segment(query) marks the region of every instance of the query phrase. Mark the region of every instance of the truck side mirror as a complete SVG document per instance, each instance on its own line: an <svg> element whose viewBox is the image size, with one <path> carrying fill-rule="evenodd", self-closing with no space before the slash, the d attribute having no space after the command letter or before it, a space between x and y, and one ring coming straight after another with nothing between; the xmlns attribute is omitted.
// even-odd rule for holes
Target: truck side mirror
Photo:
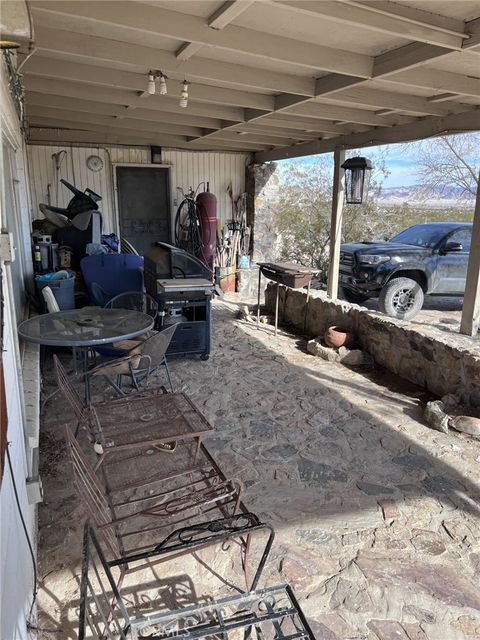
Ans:
<svg viewBox="0 0 480 640"><path fill-rule="evenodd" d="M459 252L463 251L463 245L458 242L450 241L445 244L443 251L445 253L455 252Z"/></svg>

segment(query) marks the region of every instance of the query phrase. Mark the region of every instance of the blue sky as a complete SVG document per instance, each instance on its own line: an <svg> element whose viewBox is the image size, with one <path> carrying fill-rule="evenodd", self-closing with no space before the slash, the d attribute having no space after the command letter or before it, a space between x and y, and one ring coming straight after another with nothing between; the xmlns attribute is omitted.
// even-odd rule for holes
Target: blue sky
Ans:
<svg viewBox="0 0 480 640"><path fill-rule="evenodd" d="M403 144L401 145L391 145L379 147L371 147L363 151L362 155L373 158L378 154L385 154L385 164L390 174L383 180L382 185L385 188L410 186L417 184L417 178L416 174L417 166L413 151L409 153L408 149L408 145ZM310 164L315 162L318 156L307 156L296 160L303 164ZM333 163L333 153L323 156ZM291 160L286 160L285 163L292 162Z"/></svg>

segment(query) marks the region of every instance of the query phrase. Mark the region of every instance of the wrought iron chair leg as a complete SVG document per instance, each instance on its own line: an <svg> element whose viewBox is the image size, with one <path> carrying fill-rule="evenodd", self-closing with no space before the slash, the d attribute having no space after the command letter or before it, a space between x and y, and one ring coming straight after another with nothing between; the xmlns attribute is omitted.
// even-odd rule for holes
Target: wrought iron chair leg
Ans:
<svg viewBox="0 0 480 640"><path fill-rule="evenodd" d="M124 396L126 395L119 385L114 382L110 377L106 376L104 376L107 381L114 390L121 395Z"/></svg>
<svg viewBox="0 0 480 640"><path fill-rule="evenodd" d="M166 356L164 356L163 359L163 363L165 367L168 381L172 392L175 392L175 389L172 380L168 364Z"/></svg>
<svg viewBox="0 0 480 640"><path fill-rule="evenodd" d="M138 382L136 377L135 372L131 364L131 362L129 365L131 381L132 381L132 385L133 385L136 391L139 391L139 387Z"/></svg>

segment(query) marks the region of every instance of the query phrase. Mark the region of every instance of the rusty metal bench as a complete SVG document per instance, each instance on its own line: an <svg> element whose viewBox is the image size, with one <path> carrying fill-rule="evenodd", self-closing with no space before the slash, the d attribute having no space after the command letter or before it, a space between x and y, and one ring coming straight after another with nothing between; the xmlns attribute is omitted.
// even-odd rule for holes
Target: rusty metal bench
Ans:
<svg viewBox="0 0 480 640"><path fill-rule="evenodd" d="M168 558L183 551L192 552L205 547L252 535L258 531L267 531L269 535L252 582L245 591L238 589L235 595L214 599L207 596L206 601L193 603L177 608L153 612L147 615L134 611L130 615L111 569L133 561L135 557L108 563L93 530L88 523L85 525L78 640L85 640L87 635L95 640L136 640L147 637L160 640L178 636L188 640L219 638L227 640L240 638L270 640L314 640L314 636L290 586L284 585L259 589L258 584L272 545L274 535L271 526L261 523L254 514L247 513L234 517L180 529L174 532L161 543L142 554L142 559L147 554L150 559L161 557ZM143 588L140 583L137 588L129 587L129 595L135 595Z"/></svg>

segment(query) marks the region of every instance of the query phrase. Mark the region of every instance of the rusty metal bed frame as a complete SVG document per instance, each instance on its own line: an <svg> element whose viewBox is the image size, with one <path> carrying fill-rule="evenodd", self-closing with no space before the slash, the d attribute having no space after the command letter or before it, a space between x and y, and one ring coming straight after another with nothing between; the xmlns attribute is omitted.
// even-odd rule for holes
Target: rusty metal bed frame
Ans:
<svg viewBox="0 0 480 640"><path fill-rule="evenodd" d="M141 554L142 558L163 556L167 558L177 553L194 552L200 548L226 542L239 537L250 536L257 531L267 531L269 535L258 564L252 583L247 591L239 590L237 594L172 610L161 611L138 617L129 615L126 605L112 573L112 567L138 560L132 557L108 563L92 528L87 522L84 531L82 575L80 597L79 640L85 640L89 631L93 640L139 640L146 637L160 640L179 636L187 640L196 640L218 638L225 640L242 637L246 640L314 640L314 635L289 585L258 589L258 584L269 555L274 536L272 526L261 523L255 514L247 513L233 517L183 528L176 531L150 550Z"/></svg>
<svg viewBox="0 0 480 640"><path fill-rule="evenodd" d="M211 457L206 457L203 466L186 472L179 472L172 478L152 481L149 475L143 484L140 478L133 482L128 482L115 489L108 477L108 468L103 465L96 471L67 425L65 431L68 452L73 471L75 489L93 525L115 559L142 553L151 546L151 540L168 534L171 530L185 522L193 523L211 515L215 518L235 515L239 508L244 509L241 499L242 485L238 480L226 478L217 465L213 465ZM124 564L124 572L130 572L128 565ZM132 571L144 568L136 566ZM146 564L151 565L151 559Z"/></svg>
<svg viewBox="0 0 480 640"><path fill-rule="evenodd" d="M195 467L203 438L213 433L214 429L189 397L183 393L140 392L95 405L83 403L59 359L54 354L54 364L58 386L74 412L77 422L75 430L75 438L81 428L85 428L90 440L100 445L102 452L97 462L97 467L103 464L106 457L117 451L158 445L173 441L184 443L195 440L196 448L191 451L192 457L187 467Z"/></svg>

